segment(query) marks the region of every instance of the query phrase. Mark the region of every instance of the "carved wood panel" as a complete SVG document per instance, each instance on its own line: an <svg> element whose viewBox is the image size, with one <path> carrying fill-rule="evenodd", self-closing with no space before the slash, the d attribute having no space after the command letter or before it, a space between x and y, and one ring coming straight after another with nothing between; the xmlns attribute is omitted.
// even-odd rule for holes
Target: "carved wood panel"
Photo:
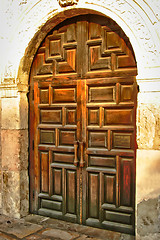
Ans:
<svg viewBox="0 0 160 240"><path fill-rule="evenodd" d="M37 99L34 99L34 109L37 120L34 132L34 141L35 151L37 151L37 155L35 155L35 165L37 161L37 169L35 169L35 174L38 173L37 180L37 184L39 185L38 198L38 213L44 215L51 216L59 219L68 220L73 222L77 222L78 208L77 209L78 201L77 187L79 180L79 170L74 165L74 143L76 140L80 130L77 126L77 112L79 108L77 105L77 82L72 80L72 83L62 84L59 87L59 82L55 83L39 81L34 83L34 92L38 95Z"/></svg>
<svg viewBox="0 0 160 240"><path fill-rule="evenodd" d="M74 222L82 223L86 225L134 234L135 189L135 161L136 139L135 123L136 109L136 97L137 91L135 78L136 72L136 64L133 52L129 42L122 30L110 19L89 15L78 17L68 20L54 28L46 37L38 50L33 62L30 77L30 167L31 211L43 215Z"/></svg>
<svg viewBox="0 0 160 240"><path fill-rule="evenodd" d="M85 155L86 167L83 171L84 181L88 185L83 187L86 194L84 198L84 221L87 225L105 228L113 230L123 231L134 234L134 197L135 165L135 145L136 137L135 133L136 89L135 79L131 77L129 78L116 78L113 83L113 79L100 79L86 80L86 124L84 142L86 142ZM121 94L124 90L124 85L127 90L126 93ZM100 93L102 89L102 95Z"/></svg>
<svg viewBox="0 0 160 240"><path fill-rule="evenodd" d="M35 66L34 76L39 77L44 77L54 76L54 78L77 78L81 77L85 78L132 75L136 75L136 64L132 48L128 39L118 25L110 19L99 17L99 19L93 15L89 15L87 16L81 16L77 21L77 17L70 20L66 21L66 25L61 24L54 29L45 39L38 51L36 57L35 62L36 68ZM107 90L111 92L111 89Z"/></svg>

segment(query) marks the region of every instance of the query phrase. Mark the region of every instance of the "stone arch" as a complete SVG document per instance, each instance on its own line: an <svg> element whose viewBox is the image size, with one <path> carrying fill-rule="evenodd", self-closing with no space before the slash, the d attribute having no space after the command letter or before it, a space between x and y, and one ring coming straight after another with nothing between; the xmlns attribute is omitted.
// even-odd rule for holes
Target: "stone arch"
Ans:
<svg viewBox="0 0 160 240"><path fill-rule="evenodd" d="M47 34L49 32L57 25L67 19L78 15L91 14L95 14L100 16L109 17L110 14L108 15L96 10L84 8L72 8L59 13L58 13L46 22L34 36L30 42L27 48L19 66L18 75L17 77L20 84L22 83L23 84L28 85L29 72L32 64L33 59L41 43ZM133 48L134 53L136 59L136 53ZM122 27L118 24L122 29L125 33L126 33ZM117 20L115 17L113 20ZM132 41L130 41L132 46ZM127 33L126 36L128 37Z"/></svg>
<svg viewBox="0 0 160 240"><path fill-rule="evenodd" d="M154 23L155 27L158 20L156 17L157 15L152 11L151 7L146 8L145 3L140 6L136 3L128 3L124 0L118 1L113 0L109 2L107 1L92 1L92 0L82 4L80 0L77 6L65 8L68 10L63 11L63 8L57 8L57 1L55 7L51 12L46 12L52 8L46 9L42 16L43 20L39 20L43 26L41 27L38 25L34 26L35 30L39 28L39 29L31 40L21 61L20 66L18 73L18 79L21 81L20 73L29 71L30 65L27 61L27 57L31 60L34 54L40 43L43 39L48 31L61 21L62 21L72 16L76 16L78 14L91 13L95 13L109 17L115 21L123 30L129 38L134 50L137 62L138 72L138 78L143 78L143 76L149 74L149 66L158 66L158 56L160 51L158 49L158 36L155 30L154 35L150 30ZM38 4L45 8L45 4L43 0L42 0L32 6L29 12L32 16L36 11L36 6L38 9ZM33 50L33 42L35 47ZM147 11L144 10L147 9ZM23 20L22 23L23 26Z"/></svg>

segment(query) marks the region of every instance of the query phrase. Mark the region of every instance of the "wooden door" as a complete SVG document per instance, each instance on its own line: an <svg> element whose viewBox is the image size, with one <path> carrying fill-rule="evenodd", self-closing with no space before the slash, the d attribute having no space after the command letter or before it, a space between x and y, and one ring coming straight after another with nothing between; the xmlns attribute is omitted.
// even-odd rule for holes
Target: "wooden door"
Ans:
<svg viewBox="0 0 160 240"><path fill-rule="evenodd" d="M134 101L137 89L133 77L128 78L119 78L86 80L86 111L84 114L86 117L86 125L83 136L84 136L83 140L85 148L84 150L85 166L82 171L83 173L83 192L86 194L83 194L83 223L92 226L130 233L134 233L134 202L135 166L135 105Z"/></svg>
<svg viewBox="0 0 160 240"><path fill-rule="evenodd" d="M136 141L136 127L135 123L137 90L135 78L136 74L136 64L131 46L126 36L116 23L110 19L93 15L86 15L73 18L60 24L49 33L39 48L32 65L30 77L30 192L30 207L31 211L39 214L92 226L130 233L134 234L135 198L135 163Z"/></svg>

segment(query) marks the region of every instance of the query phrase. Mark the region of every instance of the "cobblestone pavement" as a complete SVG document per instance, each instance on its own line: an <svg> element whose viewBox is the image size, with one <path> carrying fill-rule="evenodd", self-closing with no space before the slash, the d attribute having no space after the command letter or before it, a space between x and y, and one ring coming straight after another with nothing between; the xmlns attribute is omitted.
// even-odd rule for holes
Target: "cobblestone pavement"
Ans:
<svg viewBox="0 0 160 240"><path fill-rule="evenodd" d="M45 217L36 215L28 215L27 217L20 219L15 219L7 217L3 215L0 215L0 240L15 240L19 239L34 240L42 240L40 239L49 240L55 239L58 240L114 240L134 240L136 237L132 236L115 232L94 228L66 222Z"/></svg>
<svg viewBox="0 0 160 240"><path fill-rule="evenodd" d="M31 240L50 240L54 239L59 240L136 240L160 240L160 233L150 234L146 236L138 236L136 237L128 235L96 228L89 227L77 224L62 221L46 217L35 215L28 215L27 217L19 219L14 219L0 214L0 240L16 240L20 239Z"/></svg>
<svg viewBox="0 0 160 240"><path fill-rule="evenodd" d="M0 214L0 240L16 240L20 239L31 240L53 240L51 239L60 240L136 240L160 240L160 233L150 234L146 236L138 236L136 237L125 234L90 227L71 223L45 217L36 215L28 215L27 217L20 219L14 219Z"/></svg>

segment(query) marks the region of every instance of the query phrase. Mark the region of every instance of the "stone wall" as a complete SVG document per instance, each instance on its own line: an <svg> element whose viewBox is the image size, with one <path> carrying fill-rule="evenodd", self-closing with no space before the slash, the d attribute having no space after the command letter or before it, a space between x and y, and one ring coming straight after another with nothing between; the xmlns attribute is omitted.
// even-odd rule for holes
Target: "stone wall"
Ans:
<svg viewBox="0 0 160 240"><path fill-rule="evenodd" d="M159 181L160 183L160 90L160 26L159 22L160 18L160 8L157 0L153 0L147 5L146 1L104 0L79 0L78 4L66 8L60 7L57 0L1 0L1 21L0 42L1 49L0 70L1 83L0 88L0 113L1 130L0 139L1 143L0 158L0 207L4 214L11 215L15 217L19 217L28 214L29 203L28 198L28 101L27 97L29 73L33 57L45 36L58 22L71 16L71 9L73 14L81 13L81 9L86 9L86 13L93 10L109 17L116 21L123 30L130 40L134 50L137 62L138 72L137 80L140 90L138 96L137 119L137 145L138 143L137 158L136 187L137 223L137 233L141 236L148 235L153 222L156 226L154 232L158 231L156 220L149 221L145 225L148 216L144 209L157 209L158 199L160 192ZM141 228L146 229L142 234Z"/></svg>
<svg viewBox="0 0 160 240"><path fill-rule="evenodd" d="M29 191L28 187L29 183L28 174L28 102L26 96L26 92L20 92L17 87L17 85L1 85L1 160L1 191L1 205L3 214L18 217L25 215L28 211L29 207L28 202L28 195Z"/></svg>
<svg viewBox="0 0 160 240"><path fill-rule="evenodd" d="M160 79L153 79L151 80L147 80L139 81L140 92L138 96L137 121L137 141L138 145L137 158L137 192L138 190L137 196L138 202L143 199L147 197L158 197L158 192L160 195L160 187L159 183L160 175L160 164L159 166L160 160Z"/></svg>
<svg viewBox="0 0 160 240"><path fill-rule="evenodd" d="M159 217L159 210L158 201L160 194L160 134L160 79L152 79L148 80L144 79L145 80L138 81L140 89L138 97L137 120L137 142L138 146L137 155L137 171L136 175L137 183L136 187L137 189L137 232L140 237L140 239L147 236L151 239L158 239L159 228L160 224Z"/></svg>

